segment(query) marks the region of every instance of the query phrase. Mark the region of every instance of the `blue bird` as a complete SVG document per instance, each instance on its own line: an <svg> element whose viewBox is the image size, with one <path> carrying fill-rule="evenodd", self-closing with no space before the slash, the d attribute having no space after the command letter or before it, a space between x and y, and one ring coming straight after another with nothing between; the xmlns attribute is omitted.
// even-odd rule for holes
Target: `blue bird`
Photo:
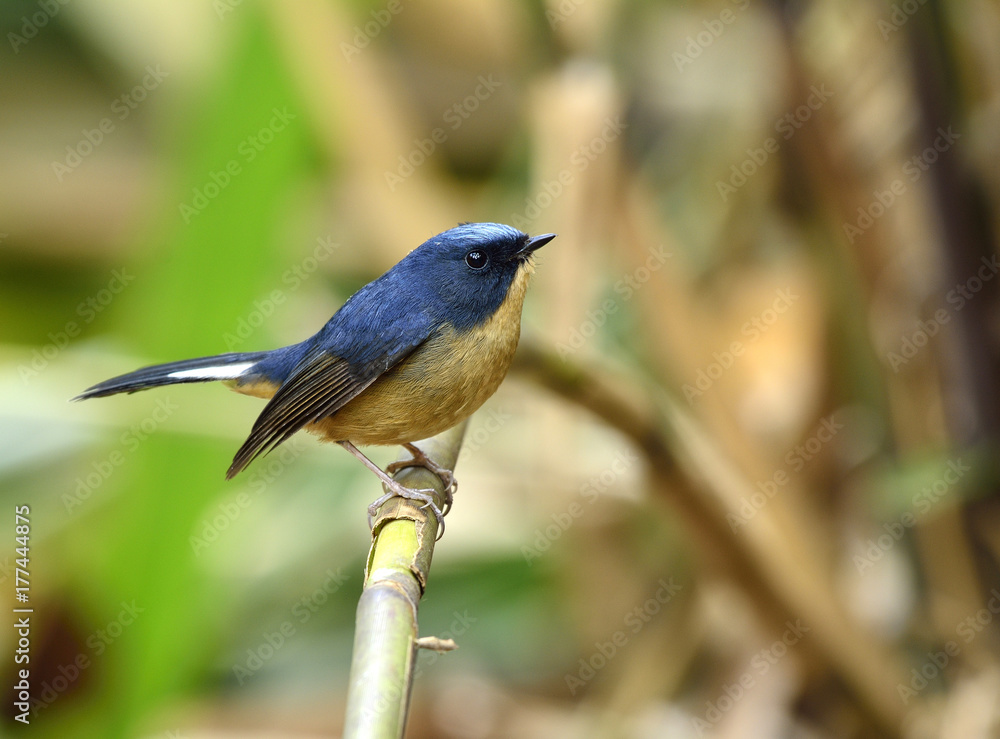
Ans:
<svg viewBox="0 0 1000 739"><path fill-rule="evenodd" d="M369 521L388 498L399 495L428 505L443 526L443 512L435 505L430 490L404 487L364 455L356 445L404 445L414 458L388 467L389 473L405 466L423 466L442 477L447 490L445 513L450 505L455 478L411 442L438 434L472 415L498 388L510 366L519 338L522 306L536 250L555 238L555 233L531 237L509 226L493 223L465 223L430 238L381 276L353 294L317 334L300 343L270 351L224 354L151 366L93 385L73 400L127 393L178 383L222 381L237 392L269 399L226 473L227 480L302 429L343 446L378 476L389 491L369 507Z"/></svg>

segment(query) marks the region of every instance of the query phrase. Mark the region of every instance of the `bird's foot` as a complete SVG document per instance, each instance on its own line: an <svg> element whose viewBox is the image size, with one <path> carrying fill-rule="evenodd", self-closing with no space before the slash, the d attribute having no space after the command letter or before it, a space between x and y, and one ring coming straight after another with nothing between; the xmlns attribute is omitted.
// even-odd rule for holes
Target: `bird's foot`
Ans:
<svg viewBox="0 0 1000 739"><path fill-rule="evenodd" d="M394 474L404 468L417 466L425 468L440 478L444 487L445 504L443 510L443 515L447 515L452 506L454 494L457 490L457 480L453 471L437 463L418 447L410 442L402 445L413 455L412 459L393 462L386 466L387 473Z"/></svg>
<svg viewBox="0 0 1000 739"><path fill-rule="evenodd" d="M368 509L368 520L370 528L374 526L374 519L382 505L393 497L398 497L424 503L420 508L429 509L433 513L438 523L438 533L436 538L440 539L445 529L444 514L435 503L434 495L436 491L432 489L425 489L409 488L390 478L383 484L390 490L372 503Z"/></svg>
<svg viewBox="0 0 1000 739"><path fill-rule="evenodd" d="M358 459L381 480L388 492L372 503L368 509L368 522L371 529L374 524L374 519L380 507L391 498L396 497L423 502L422 508L430 508L439 525L437 539L441 538L445 528L443 511L436 505L434 497L436 491L432 489L418 489L405 487L380 468L366 456L350 441L343 440L336 442ZM451 488L448 484L448 479L439 471L447 472L453 487L455 479L449 470L445 470L431 460L413 445L407 444L407 448L414 452L414 459L402 464L399 468L411 466L423 466L442 477L442 481L445 485L445 513L449 510L452 501ZM386 469L395 471L391 466Z"/></svg>

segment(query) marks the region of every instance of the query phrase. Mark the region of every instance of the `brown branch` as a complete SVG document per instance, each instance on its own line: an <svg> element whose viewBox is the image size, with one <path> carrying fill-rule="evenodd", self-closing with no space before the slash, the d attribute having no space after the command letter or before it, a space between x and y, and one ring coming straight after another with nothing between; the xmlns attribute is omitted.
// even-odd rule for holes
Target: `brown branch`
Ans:
<svg viewBox="0 0 1000 739"><path fill-rule="evenodd" d="M830 577L807 541L771 506L761 509L752 522L736 533L726 521L726 513L735 512L735 502L754 493L752 487L715 446L692 416L657 388L635 391L643 385L632 378L616 377L588 366L558 358L554 353L523 340L514 364L517 372L571 402L584 407L631 439L648 458L653 492L679 516L703 558L722 568L749 596L771 627L780 632L788 619L800 618L811 633L800 645L835 671L887 736L898 736L905 715L895 687L904 680L899 659L851 619L829 588Z"/></svg>

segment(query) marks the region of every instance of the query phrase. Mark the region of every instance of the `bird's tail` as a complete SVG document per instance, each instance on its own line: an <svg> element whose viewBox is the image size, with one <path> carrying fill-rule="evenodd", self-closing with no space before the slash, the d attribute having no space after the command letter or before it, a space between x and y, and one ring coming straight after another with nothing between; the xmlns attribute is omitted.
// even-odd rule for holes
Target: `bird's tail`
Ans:
<svg viewBox="0 0 1000 739"><path fill-rule="evenodd" d="M120 393L130 393L155 387L173 384L222 380L235 380L250 373L256 364L270 354L269 351L249 353L231 353L167 363L147 367L106 380L89 388L72 400L79 400L112 395Z"/></svg>

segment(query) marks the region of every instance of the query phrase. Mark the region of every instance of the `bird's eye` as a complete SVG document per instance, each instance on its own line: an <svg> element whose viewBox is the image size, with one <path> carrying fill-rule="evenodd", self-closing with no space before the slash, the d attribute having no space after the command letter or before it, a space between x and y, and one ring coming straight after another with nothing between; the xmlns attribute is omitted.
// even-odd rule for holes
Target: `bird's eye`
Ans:
<svg viewBox="0 0 1000 739"><path fill-rule="evenodd" d="M475 250L468 253L465 258L466 264L471 268L477 270L481 269L486 266L488 259L487 255L481 251Z"/></svg>

